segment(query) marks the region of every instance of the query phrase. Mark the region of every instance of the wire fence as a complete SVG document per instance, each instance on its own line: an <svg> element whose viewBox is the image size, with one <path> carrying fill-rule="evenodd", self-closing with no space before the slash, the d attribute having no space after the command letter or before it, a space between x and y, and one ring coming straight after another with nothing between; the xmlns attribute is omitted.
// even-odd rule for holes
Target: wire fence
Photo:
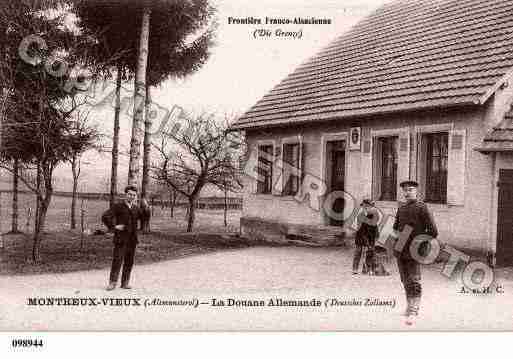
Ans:
<svg viewBox="0 0 513 359"><path fill-rule="evenodd" d="M90 234L97 230L106 230L101 221L101 215L109 206L108 195L98 194L81 194L77 199L75 212L76 230ZM48 210L44 231L51 232L67 230L71 229L71 195L56 193L52 198L51 204ZM149 202L152 206L152 223L159 227L170 225L170 220L174 219L179 225L186 220L187 212L187 202L181 200L176 202L173 209L171 209L171 200L155 198ZM18 196L18 230L27 234L33 233L36 214L36 198L34 194L22 191ZM203 213L203 217L208 217L208 222L215 225L223 225L222 213L224 208L224 197L205 197L198 201L197 208ZM10 232L12 228L12 192L6 191L0 191L0 233ZM232 225L238 225L238 220L242 207L242 200L238 198L228 198L227 204ZM0 237L0 250L4 243Z"/></svg>

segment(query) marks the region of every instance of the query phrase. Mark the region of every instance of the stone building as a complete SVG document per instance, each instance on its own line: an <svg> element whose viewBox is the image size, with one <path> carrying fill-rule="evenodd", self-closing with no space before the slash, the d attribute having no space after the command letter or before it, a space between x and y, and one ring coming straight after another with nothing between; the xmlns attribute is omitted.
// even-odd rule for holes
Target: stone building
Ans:
<svg viewBox="0 0 513 359"><path fill-rule="evenodd" d="M415 179L420 183L419 194L432 211L440 230L439 239L455 247L495 256L499 266L513 263L513 0L421 0L417 1L397 1L381 7L299 67L262 98L233 125L233 129L245 132L250 155L246 169L260 163L259 177L246 175L242 222L242 232L276 238L291 236L322 244L331 244L338 236L323 236L322 233L348 232L354 216L333 218L328 212L342 213L342 208L349 214L363 197L371 196L384 214L393 215L401 199L398 183L406 179ZM319 206L312 206L310 189L312 176L320 181ZM335 191L343 191L349 195L345 200L329 195Z"/></svg>

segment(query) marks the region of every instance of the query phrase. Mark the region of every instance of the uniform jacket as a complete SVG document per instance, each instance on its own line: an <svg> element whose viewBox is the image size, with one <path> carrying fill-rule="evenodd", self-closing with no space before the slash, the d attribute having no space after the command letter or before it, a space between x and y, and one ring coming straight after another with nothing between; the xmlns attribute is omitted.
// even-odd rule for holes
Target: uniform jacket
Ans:
<svg viewBox="0 0 513 359"><path fill-rule="evenodd" d="M432 215L428 209L426 204L418 200L414 200L406 203L399 207L396 216L393 229L400 232L404 230L407 225L413 229L400 255L403 258L411 258L411 256L409 248L411 243L415 237L422 234L431 236L435 239L438 235L438 231ZM422 254L422 246L419 250L420 254Z"/></svg>
<svg viewBox="0 0 513 359"><path fill-rule="evenodd" d="M125 201L116 203L108 210L103 213L102 217L102 221L109 230L114 232L114 243L117 244L123 243L129 241L134 241L138 244L137 233L137 224L140 217L140 210L137 205L133 205L131 209L129 208ZM125 230L119 230L115 229L115 225L125 225Z"/></svg>

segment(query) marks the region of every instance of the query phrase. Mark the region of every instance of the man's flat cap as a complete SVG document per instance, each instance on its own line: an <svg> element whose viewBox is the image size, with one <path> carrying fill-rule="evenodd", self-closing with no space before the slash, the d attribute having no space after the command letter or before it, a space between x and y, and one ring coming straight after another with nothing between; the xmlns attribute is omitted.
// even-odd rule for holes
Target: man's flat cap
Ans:
<svg viewBox="0 0 513 359"><path fill-rule="evenodd" d="M408 187L417 187L419 186L418 182L411 180L407 180L402 182L401 181L400 186L401 188Z"/></svg>

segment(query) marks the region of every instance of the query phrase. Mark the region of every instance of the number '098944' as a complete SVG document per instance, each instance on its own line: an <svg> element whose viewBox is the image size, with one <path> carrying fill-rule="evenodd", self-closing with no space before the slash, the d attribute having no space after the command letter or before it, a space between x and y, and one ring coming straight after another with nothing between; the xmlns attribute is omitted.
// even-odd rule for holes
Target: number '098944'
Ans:
<svg viewBox="0 0 513 359"><path fill-rule="evenodd" d="M43 347L43 340L41 339L13 339L11 343L12 347L15 348L27 348L34 347L38 348Z"/></svg>

